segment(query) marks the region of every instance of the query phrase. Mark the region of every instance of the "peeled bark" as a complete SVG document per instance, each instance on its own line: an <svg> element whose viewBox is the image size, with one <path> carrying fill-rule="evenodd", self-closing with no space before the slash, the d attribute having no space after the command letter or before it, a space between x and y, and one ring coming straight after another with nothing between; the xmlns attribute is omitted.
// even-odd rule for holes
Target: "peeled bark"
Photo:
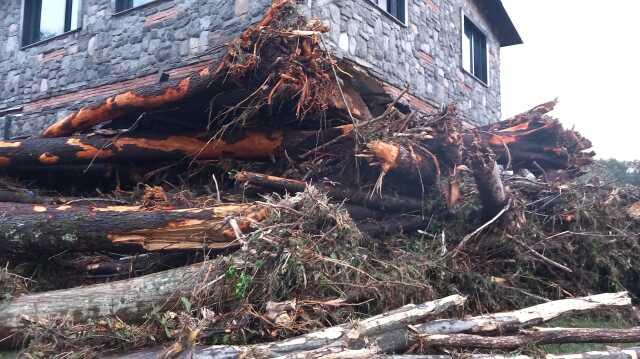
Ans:
<svg viewBox="0 0 640 359"><path fill-rule="evenodd" d="M631 299L626 291L617 293L608 293L579 298L567 299L549 302L516 311L478 316L467 319L450 319L438 320L414 326L415 332L419 334L443 334L466 333L478 334L485 333L502 333L540 324L562 316L602 309L631 307Z"/></svg>
<svg viewBox="0 0 640 359"><path fill-rule="evenodd" d="M424 204L416 199L407 197L396 197L388 195L383 198L373 198L369 193L343 188L319 185L318 188L327 193L328 196L336 200L346 200L352 203L356 203L368 208L384 211L402 212L407 211L419 211L424 208ZM303 192L308 186L307 182L274 176L244 171L237 173L235 179L237 182L251 184L279 191L286 191L294 193L299 192Z"/></svg>
<svg viewBox="0 0 640 359"><path fill-rule="evenodd" d="M426 185L434 184L438 179L440 175L440 169L438 161L435 155L422 152L407 146L381 141L372 141L367 145L368 151L374 155L373 160L380 166L381 172L379 182L381 186L383 176L391 172L399 174L405 178L417 180Z"/></svg>
<svg viewBox="0 0 640 359"><path fill-rule="evenodd" d="M152 251L173 250L218 249L237 247L239 243L231 223L233 219L242 233L249 231L252 221L260 221L268 216L268 209L261 207L244 204L231 204L208 208L198 208L171 210L146 210L138 206L115 206L97 207L82 205L67 205L53 206L0 203L0 212L4 218L0 223L0 246L5 254L14 255L55 254L65 250L78 251L111 250L145 250Z"/></svg>
<svg viewBox="0 0 640 359"><path fill-rule="evenodd" d="M329 348L359 348L373 341L390 351L397 347L404 347L409 336L408 325L443 312L455 306L462 306L466 299L458 295L453 295L448 297L418 305L410 304L396 310L378 315L352 324L346 324L328 328L297 337L278 342L241 346L226 346L218 345L207 347L198 347L182 353L180 357L189 358L242 358L249 357L272 358L291 355L296 353L317 350L324 353ZM148 350L121 357L131 359L156 358L163 350Z"/></svg>
<svg viewBox="0 0 640 359"><path fill-rule="evenodd" d="M59 137L68 136L78 131L89 129L101 123L110 121L128 113L137 112L142 112L173 104L187 98L203 92L210 88L219 76L216 65L212 65L183 79L178 79L154 84L131 90L112 96L80 109L59 120L44 130L42 137Z"/></svg>
<svg viewBox="0 0 640 359"><path fill-rule="evenodd" d="M35 138L12 141L0 141L0 168L28 168L97 163L177 161L186 157L201 160L228 158L248 160L269 160L286 152L288 156L293 157L325 141L341 135L346 131L350 131L353 126L343 126L319 131L297 131L249 132L233 136L227 136L221 139L213 139L207 134L193 135L103 136L97 135L82 135L71 137L49 138Z"/></svg>
<svg viewBox="0 0 640 359"><path fill-rule="evenodd" d="M491 337L466 334L440 334L419 336L419 340L426 346L441 347L459 349L480 349L503 350L514 350L533 345L561 344L570 343L631 343L640 341L640 327L623 329L578 328L540 328L534 331L522 331L520 335Z"/></svg>
<svg viewBox="0 0 640 359"><path fill-rule="evenodd" d="M121 319L132 322L141 320L154 309L170 308L182 296L188 297L200 288L215 280L224 273L228 266L223 262L207 262L156 273L136 278L89 286L20 296L9 301L0 303L0 340L10 337L2 342L2 346L19 344L22 328L33 321L69 319L76 323L81 323L107 316L116 316ZM212 297L220 296L222 286L211 285L205 288Z"/></svg>

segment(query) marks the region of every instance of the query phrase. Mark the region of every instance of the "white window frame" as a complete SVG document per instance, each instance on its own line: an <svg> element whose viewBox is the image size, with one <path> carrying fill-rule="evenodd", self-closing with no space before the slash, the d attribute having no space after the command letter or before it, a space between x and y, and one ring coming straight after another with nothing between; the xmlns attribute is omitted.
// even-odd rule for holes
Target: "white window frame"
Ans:
<svg viewBox="0 0 640 359"><path fill-rule="evenodd" d="M20 27L18 37L19 44L21 50L41 45L79 31L83 28L83 17L85 4L86 0L80 0L78 8L76 9L77 15L77 27L45 39L41 40L28 44L24 44L25 9L26 3L27 0L21 0L20 17Z"/></svg>
<svg viewBox="0 0 640 359"><path fill-rule="evenodd" d="M486 31L479 26L470 16L467 16L463 8L461 9L460 26L460 47L461 59L460 66L463 72L467 74L473 78L486 87L490 87L491 81L491 71L489 57L490 57L489 48L489 37ZM479 78L470 71L465 68L464 64L466 60L464 56L464 42L466 41L465 36L465 19L472 23L485 37L485 58L486 64L487 78L486 82ZM470 49L470 54L472 57L472 63L473 61L473 49Z"/></svg>
<svg viewBox="0 0 640 359"><path fill-rule="evenodd" d="M408 8L409 10L409 5L411 0L397 0L400 1L404 1L404 21L394 16L388 12L387 5L387 0L366 0L370 3L383 13L386 16L404 27L408 27L409 13Z"/></svg>

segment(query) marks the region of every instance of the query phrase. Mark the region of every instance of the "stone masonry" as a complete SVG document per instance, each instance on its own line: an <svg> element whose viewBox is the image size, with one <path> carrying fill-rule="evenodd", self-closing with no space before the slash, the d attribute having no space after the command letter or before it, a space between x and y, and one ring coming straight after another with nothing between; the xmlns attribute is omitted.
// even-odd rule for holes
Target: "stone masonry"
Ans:
<svg viewBox="0 0 640 359"><path fill-rule="evenodd" d="M90 100L110 95L133 85L137 86L157 81L157 70L164 70L172 77L183 77L220 53L219 46L251 24L260 19L271 0L160 0L114 15L114 0L83 0L80 29L25 48L21 48L21 0L2 0L0 4L0 28L7 29L0 33L0 125L11 117L10 133L14 136L35 134L60 117ZM304 0L300 7L310 16L322 18L332 28L326 39L338 55L370 69L374 75L400 89L408 82L414 96L436 105L455 101L464 115L471 121L482 123L498 120L500 116L500 96L499 69L500 45L491 26L472 0L408 0L408 16L406 26L379 9L369 0ZM489 54L489 85L485 85L463 71L461 65L461 36L462 10L487 34ZM10 115L6 110L16 107Z"/></svg>

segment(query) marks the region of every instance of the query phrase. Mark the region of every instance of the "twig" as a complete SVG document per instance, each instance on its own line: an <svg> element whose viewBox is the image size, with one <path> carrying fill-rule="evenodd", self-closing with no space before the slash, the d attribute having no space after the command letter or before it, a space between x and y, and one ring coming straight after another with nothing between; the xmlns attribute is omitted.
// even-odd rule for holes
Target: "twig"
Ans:
<svg viewBox="0 0 640 359"><path fill-rule="evenodd" d="M505 213L510 209L511 203L509 202L499 213L490 220L481 226L471 233L465 236L453 252L452 256L455 257L457 253L463 250L467 242L471 239L476 235L481 232L495 222Z"/></svg>
<svg viewBox="0 0 640 359"><path fill-rule="evenodd" d="M556 267L560 269L569 273L573 273L573 270L563 265L548 258L535 250L529 246L525 243L517 239L513 238L514 241L518 244L522 246L531 252L532 255L546 263Z"/></svg>

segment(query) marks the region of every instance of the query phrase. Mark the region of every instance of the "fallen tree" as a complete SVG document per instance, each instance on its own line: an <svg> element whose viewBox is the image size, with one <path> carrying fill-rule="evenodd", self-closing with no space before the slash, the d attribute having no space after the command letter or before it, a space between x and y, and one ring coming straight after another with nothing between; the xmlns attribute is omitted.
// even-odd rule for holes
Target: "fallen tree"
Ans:
<svg viewBox="0 0 640 359"><path fill-rule="evenodd" d="M440 334L419 336L422 345L458 349L480 349L503 350L514 350L528 346L537 345L572 343L631 343L640 341L640 328L621 329L581 328L538 328L534 330L520 331L518 335L491 337L467 334Z"/></svg>
<svg viewBox="0 0 640 359"><path fill-rule="evenodd" d="M146 250L150 251L171 250L209 250L239 247L238 236L249 231L252 223L263 220L268 214L268 209L248 204L230 204L207 208L173 209L156 209L148 210L138 206L112 206L98 207L82 205L62 205L58 206L30 205L11 203L0 203L0 212L5 216L0 223L0 245L5 253L21 256L48 253L52 254L65 251L124 250Z"/></svg>
<svg viewBox="0 0 640 359"><path fill-rule="evenodd" d="M189 297L195 294L212 296L220 299L224 286L215 285L228 266L225 261L201 263L126 280L69 289L20 296L0 304L0 346L15 345L22 341L23 328L31 323L41 321L70 320L77 323L82 323L108 316L116 316L122 320L139 321L153 309L171 308L181 296Z"/></svg>

